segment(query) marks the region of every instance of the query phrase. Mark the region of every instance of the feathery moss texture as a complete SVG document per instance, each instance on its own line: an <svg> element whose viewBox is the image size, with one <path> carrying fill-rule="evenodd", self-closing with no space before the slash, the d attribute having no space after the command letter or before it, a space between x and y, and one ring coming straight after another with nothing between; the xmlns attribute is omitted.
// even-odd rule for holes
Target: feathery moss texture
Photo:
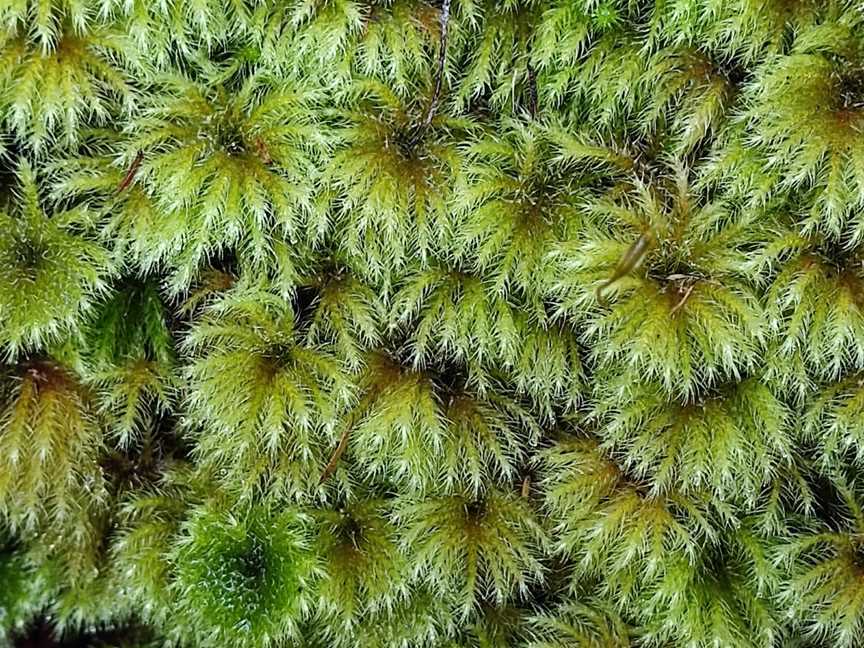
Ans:
<svg viewBox="0 0 864 648"><path fill-rule="evenodd" d="M864 645L864 333L864 3L853 0L0 0L0 647L211 648L860 648Z"/></svg>

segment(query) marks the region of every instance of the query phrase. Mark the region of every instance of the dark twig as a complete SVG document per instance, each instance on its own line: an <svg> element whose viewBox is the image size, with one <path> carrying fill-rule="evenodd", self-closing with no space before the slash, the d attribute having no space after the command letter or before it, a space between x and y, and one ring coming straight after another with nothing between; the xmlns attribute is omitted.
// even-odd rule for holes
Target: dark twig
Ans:
<svg viewBox="0 0 864 648"><path fill-rule="evenodd" d="M341 457L344 453L347 447L352 425L348 424L341 436L338 444L323 472L319 480L319 485L323 484L334 472Z"/></svg>
<svg viewBox="0 0 864 648"><path fill-rule="evenodd" d="M143 151L138 151L127 172L117 188L116 192L117 194L121 193L131 185L139 169L144 157Z"/></svg>
<svg viewBox="0 0 864 648"><path fill-rule="evenodd" d="M683 295L670 311L669 315L672 316L680 309L682 308L689 298L693 292L696 284L691 284L684 289Z"/></svg>
<svg viewBox="0 0 864 648"><path fill-rule="evenodd" d="M530 61L528 61L527 66L528 99L528 107L529 113L532 118L536 118L538 107L538 94L536 73Z"/></svg>
<svg viewBox="0 0 864 648"><path fill-rule="evenodd" d="M422 125L423 130L429 127L436 112L440 101L447 48L448 32L451 0L444 0L441 11L440 21L441 31L440 45L438 55L436 75L434 91Z"/></svg>

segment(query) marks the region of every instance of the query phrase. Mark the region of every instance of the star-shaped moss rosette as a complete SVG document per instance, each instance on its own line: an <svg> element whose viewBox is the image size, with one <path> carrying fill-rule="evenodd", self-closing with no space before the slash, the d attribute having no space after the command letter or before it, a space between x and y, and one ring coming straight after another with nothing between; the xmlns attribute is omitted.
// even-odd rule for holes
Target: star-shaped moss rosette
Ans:
<svg viewBox="0 0 864 648"><path fill-rule="evenodd" d="M73 211L51 213L44 210L40 203L35 175L30 165L22 160L17 169L17 185L12 205L0 209L0 348L5 356L15 358L25 349L38 350L72 332L79 326L81 317L105 288L107 258L101 247L86 237L75 224L77 214Z"/></svg>
<svg viewBox="0 0 864 648"><path fill-rule="evenodd" d="M189 621L192 640L206 645L261 646L279 645L297 632L299 623L309 611L310 593L316 570L301 516L291 511L273 511L260 505L242 513L204 508L193 511L182 527L172 559L175 572L174 587L182 616Z"/></svg>

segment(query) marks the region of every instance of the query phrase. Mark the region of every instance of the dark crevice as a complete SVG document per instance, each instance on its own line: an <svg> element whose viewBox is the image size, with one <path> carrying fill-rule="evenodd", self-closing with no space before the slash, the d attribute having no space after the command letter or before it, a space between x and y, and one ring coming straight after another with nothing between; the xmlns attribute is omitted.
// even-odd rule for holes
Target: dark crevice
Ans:
<svg viewBox="0 0 864 648"><path fill-rule="evenodd" d="M320 300L320 287L313 285L304 285L297 288L294 293L292 300L292 311L294 315L294 331L301 334L308 330L311 325L315 315L316 310Z"/></svg>
<svg viewBox="0 0 864 648"><path fill-rule="evenodd" d="M823 522L832 532L841 532L849 528L849 517L848 508L841 494L832 479L814 471L805 476L814 498L814 511L815 517Z"/></svg>
<svg viewBox="0 0 864 648"><path fill-rule="evenodd" d="M837 109L840 111L856 110L864 107L864 67L855 66L846 64L842 66L841 71L836 74Z"/></svg>
<svg viewBox="0 0 864 648"><path fill-rule="evenodd" d="M347 511L342 513L341 519L336 531L339 538L344 542L349 544L355 549L359 549L363 542L364 534L364 529L362 524Z"/></svg>
<svg viewBox="0 0 864 648"><path fill-rule="evenodd" d="M210 255L208 259L208 264L210 268L235 278L240 277L240 266L236 250L232 248L221 248Z"/></svg>
<svg viewBox="0 0 864 648"><path fill-rule="evenodd" d="M21 275L32 281L37 277L46 255L46 250L30 237L18 237L18 242L15 248L14 257L17 268Z"/></svg>
<svg viewBox="0 0 864 648"><path fill-rule="evenodd" d="M465 503L464 508L467 521L472 524L480 524L485 518L488 512L488 508L486 502L481 499L475 499Z"/></svg>
<svg viewBox="0 0 864 648"><path fill-rule="evenodd" d="M12 642L13 648L112 648L119 645L143 645L155 638L146 627L135 622L120 627L94 630L83 633L71 633L66 636L60 637L52 624L43 617L32 622L24 631L14 636Z"/></svg>
<svg viewBox="0 0 864 648"><path fill-rule="evenodd" d="M241 577L248 583L257 583L267 571L267 558L266 553L262 544L258 539L253 537L250 542L248 547L237 555L232 562L232 566Z"/></svg>
<svg viewBox="0 0 864 648"><path fill-rule="evenodd" d="M443 404L449 403L453 399L465 393L466 386L468 382L469 374L465 367L459 363L455 362L443 362L427 369L427 373L434 387L436 394Z"/></svg>

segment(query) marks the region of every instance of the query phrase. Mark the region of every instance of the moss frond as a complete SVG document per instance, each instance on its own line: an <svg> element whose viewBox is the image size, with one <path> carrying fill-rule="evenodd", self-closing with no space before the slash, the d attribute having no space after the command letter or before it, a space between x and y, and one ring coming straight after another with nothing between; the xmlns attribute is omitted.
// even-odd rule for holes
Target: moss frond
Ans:
<svg viewBox="0 0 864 648"><path fill-rule="evenodd" d="M540 434L540 427L534 416L517 401L500 394L483 394L467 385L465 377L455 365L421 370L404 367L382 354L373 356L360 379L361 398L353 417L347 423L350 427L349 454L371 479L384 477L412 491L421 492L433 487L449 491L482 493L494 483L509 484L525 457L519 447L535 444Z"/></svg>
<svg viewBox="0 0 864 648"><path fill-rule="evenodd" d="M267 89L255 76L236 89L205 80L199 83L176 75L163 78L159 89L130 129L132 136L126 145L128 165L138 153L142 158L134 180L144 188L163 219L171 221L173 245L164 243L158 249L179 250L166 261L176 268L173 284L180 289L187 287L199 265L210 256L234 247L245 250L251 268L268 270L279 255L281 247L299 243L305 239L301 228L311 219L314 211L309 182L315 177L316 162L329 143L323 127L314 117L314 93L296 84ZM135 194L131 198L141 204L142 198ZM137 218L135 210L127 215Z"/></svg>
<svg viewBox="0 0 864 648"><path fill-rule="evenodd" d="M0 592L0 642L7 641L11 634L24 628L45 604L40 598L42 584L33 565L28 562L26 554L12 543L4 540L4 545L0 554L0 580L4 585Z"/></svg>
<svg viewBox="0 0 864 648"><path fill-rule="evenodd" d="M586 318L585 340L591 344L591 354L599 367L661 382L665 388L685 395L728 378L739 378L754 367L766 335L766 319L753 287L743 271L747 248L759 240L747 219L733 216L726 204L705 201L689 184L686 169L680 167L656 187L637 180L632 191L614 192L586 205L590 224L583 236L560 245L553 253L563 272L555 290L563 310ZM617 267L641 237L648 242L644 261L619 277ZM607 309L594 306L608 292L619 299Z"/></svg>
<svg viewBox="0 0 864 648"><path fill-rule="evenodd" d="M768 59L748 86L745 96L746 108L740 119L741 127L732 129L724 141L731 141L732 145L716 154L714 174L727 178L725 183L733 193L746 192L753 186L771 187L755 197L762 200L780 193L794 191L800 202L798 211L803 231L817 231L834 236L850 231L857 242L864 233L856 213L861 204L862 155L857 134L861 127L862 113L861 71L850 59L856 57L855 48L860 46L853 35L858 28L855 22L841 19L831 25L819 25L799 34L790 53Z"/></svg>
<svg viewBox="0 0 864 648"><path fill-rule="evenodd" d="M2 122L20 141L40 155L57 140L67 147L77 143L81 130L89 125L103 125L134 106L138 95L134 82L124 67L124 55L128 44L122 32L98 20L92 3L68 2L41 2L18 14L14 5L29 5L25 2L9 4L0 19L0 81L0 110L3 114Z"/></svg>
<svg viewBox="0 0 864 648"><path fill-rule="evenodd" d="M854 371L864 363L864 349L861 345L862 319L859 285L862 279L860 252L856 247L847 247L835 240L819 236L802 237L781 229L781 234L767 250L769 256L784 262L766 293L766 302L771 305L770 315L776 326L779 341L776 346L781 360L794 366L800 364L806 373L797 379L836 380L847 371ZM783 374L794 375L787 370ZM774 371L781 373L779 366Z"/></svg>
<svg viewBox="0 0 864 648"><path fill-rule="evenodd" d="M103 449L102 428L95 414L90 395L71 372L48 359L23 362L13 371L14 381L3 395L2 414L0 418L0 504L4 516L15 526L29 530L47 521L62 525L70 519L74 522L82 513L105 504L107 494L104 474L98 460Z"/></svg>
<svg viewBox="0 0 864 648"><path fill-rule="evenodd" d="M843 647L854 646L864 623L864 608L861 591L862 566L861 557L861 540L864 523L861 507L860 487L834 474L834 483L840 501L839 512L841 516L834 524L805 525L787 543L778 548L776 561L787 569L787 576L780 594L781 600L792 612L795 630L809 639L828 642Z"/></svg>
<svg viewBox="0 0 864 648"><path fill-rule="evenodd" d="M744 524L741 529L727 536L722 544L704 548L694 563L677 557L667 562L662 578L653 589L648 591L641 602L640 611L648 621L642 639L648 646L661 646L671 642L700 648L721 645L757 647L786 640L780 625L781 611L775 602L774 595L777 582L776 571L767 559L769 538L760 537Z"/></svg>
<svg viewBox="0 0 864 648"><path fill-rule="evenodd" d="M478 498L456 495L419 501L406 500L399 508L398 517L406 524L402 541L415 557L413 570L416 575L434 578L454 599L465 616L484 599L501 603L525 592L532 583L542 582L544 569L538 558L538 549L545 541L544 532L524 499L517 495L502 491L491 491Z"/></svg>
<svg viewBox="0 0 864 648"><path fill-rule="evenodd" d="M308 612L307 591L315 572L314 559L310 556L303 519L291 511L273 512L264 509L255 508L246 512L231 513L226 511L197 510L182 524L180 537L172 557L176 578L174 583L182 616L188 616L194 630L205 642L220 641L239 646L267 646L277 644L296 633L298 621Z"/></svg>
<svg viewBox="0 0 864 648"><path fill-rule="evenodd" d="M577 334L566 322L548 315L543 307L530 299L520 299L518 295L508 296L486 283L477 275L457 270L434 266L407 276L393 298L392 312L400 314L394 324L400 330L409 330L408 345L414 365L418 367L434 366L436 358L449 357L468 368L468 382L485 392L499 376L505 378L513 384L518 392L531 398L550 416L552 399L571 407L580 400L582 371Z"/></svg>
<svg viewBox="0 0 864 648"><path fill-rule="evenodd" d="M864 384L858 376L851 376L842 380L825 385L809 402L802 423L805 438L818 450L818 462L827 469L849 453L859 462L864 456L861 421L864 414Z"/></svg>
<svg viewBox="0 0 864 648"><path fill-rule="evenodd" d="M271 26L264 47L265 56L292 75L304 70L326 68L341 81L349 81L353 74L384 79L403 90L409 87L417 74L422 73L429 62L430 45L438 39L438 10L433 3L422 0L389 0L385 2L361 2L353 0L327 0L323 2L297 2L282 10L281 15L271 17Z"/></svg>
<svg viewBox="0 0 864 648"><path fill-rule="evenodd" d="M257 490L261 485L258 480L277 464L287 459L300 462L300 484L312 479L316 464L325 451L322 444L352 401L353 385L339 362L327 350L305 343L302 314L274 295L261 291L238 290L213 305L191 329L183 345L192 356L186 375L189 388L186 403L189 426L196 438L196 452L208 465L218 468L225 482L243 484L243 490ZM239 390L236 381L242 377L244 384Z"/></svg>
<svg viewBox="0 0 864 648"><path fill-rule="evenodd" d="M539 288L551 284L550 269L545 256L554 244L571 236L582 222L578 199L579 190L597 177L585 172L571 159L561 156L548 128L523 123L512 119L503 122L493 135L488 134L469 146L463 182L453 204L459 224L457 238L454 242L456 260L472 272L486 277L492 285L503 293L520 291L534 297Z"/></svg>
<svg viewBox="0 0 864 648"><path fill-rule="evenodd" d="M302 288L314 292L313 306L314 310L308 330L308 339L314 344L331 344L339 357L354 371L362 367L364 354L382 342L380 330L383 319L383 299L372 287L356 277L343 263L328 263L321 271L303 280Z"/></svg>
<svg viewBox="0 0 864 648"><path fill-rule="evenodd" d="M202 505L208 499L219 499L219 494L205 493L211 497L204 497L200 482L191 472L190 467L182 464L168 464L156 484L125 495L119 502L117 516L119 527L110 549L110 573L116 578L125 599L144 621L158 625L166 629L166 635L175 640L184 633L182 627L171 627L171 621L176 611L176 591L170 587L173 575L171 564L166 558L170 554L183 522L193 507Z"/></svg>
<svg viewBox="0 0 864 648"><path fill-rule="evenodd" d="M585 580L602 577L600 586L613 600L625 602L662 575L667 556L673 555L694 560L701 541L712 534L709 508L701 494L689 499L676 491L661 495L650 493L640 482L631 480L621 468L604 454L595 440L573 438L564 440L544 453L541 464L546 508L551 516L555 551L574 560L576 565L571 586L577 590Z"/></svg>
<svg viewBox="0 0 864 648"><path fill-rule="evenodd" d="M632 645L633 633L612 603L601 599L592 598L585 601L569 603L556 609L551 613L533 618L538 638L528 644L532 648L626 648Z"/></svg>
<svg viewBox="0 0 864 648"><path fill-rule="evenodd" d="M605 445L638 479L650 479L652 492L662 493L673 487L692 492L707 490L718 501L740 497L753 503L765 485L791 462L794 452L795 440L788 409L769 387L754 377L733 385L717 389L691 400L671 400L655 386L634 387L623 402L613 404L614 395L597 412L602 418L602 437Z"/></svg>
<svg viewBox="0 0 864 648"><path fill-rule="evenodd" d="M382 277L382 268L404 266L408 254L426 255L440 242L435 238L448 208L447 198L461 169L461 152L453 142L455 134L471 130L471 119L435 115L427 127L423 122L425 101L371 79L357 79L342 94L347 107L339 112L341 125L337 133L339 144L325 174L337 202L336 226L342 233L342 246L354 265L370 277Z"/></svg>
<svg viewBox="0 0 864 648"><path fill-rule="evenodd" d="M396 528L389 518L391 504L381 500L362 500L342 507L317 511L314 515L316 522L316 542L325 574L318 587L319 611L324 617L338 620L335 627L323 624L325 629L319 633L335 642L342 634L351 634L354 626L370 615L383 614L394 607L407 594L406 561L399 548Z"/></svg>
<svg viewBox="0 0 864 648"><path fill-rule="evenodd" d="M41 207L34 171L25 161L18 165L17 210L0 210L0 327L0 346L6 356L14 359L24 351L39 351L78 329L79 319L105 289L107 259L101 247L67 224L75 221L74 212L48 213Z"/></svg>

